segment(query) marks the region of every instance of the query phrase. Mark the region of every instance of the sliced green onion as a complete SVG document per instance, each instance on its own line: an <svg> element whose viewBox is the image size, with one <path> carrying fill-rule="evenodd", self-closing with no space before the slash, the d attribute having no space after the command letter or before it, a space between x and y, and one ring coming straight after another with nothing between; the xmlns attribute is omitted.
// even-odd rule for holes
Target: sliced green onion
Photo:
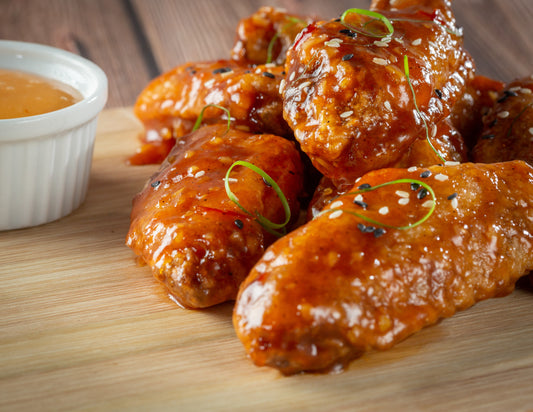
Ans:
<svg viewBox="0 0 533 412"><path fill-rule="evenodd" d="M337 208L330 209L320 212L318 216L328 213L339 211L355 216L368 222L377 225L388 228L403 230L413 228L422 224L432 215L436 207L436 197L432 188L424 182L414 179L409 179L405 178L387 182L371 187L358 190L358 191L346 193L346 195L355 195L375 190L388 185L407 183L412 184L416 184L425 189L431 194L432 200L432 205L427 214L417 221L403 226L396 226L387 224L373 219L353 211Z"/></svg>
<svg viewBox="0 0 533 412"><path fill-rule="evenodd" d="M388 37L392 37L394 30L391 22L388 18L381 14L373 11L363 9L355 8L350 8L343 12L340 18L341 23L350 29L358 33L366 36L379 38ZM381 21L385 26L389 34L379 34L373 33L369 31L363 31L353 26L345 21L347 15L352 14L352 13L361 15L373 18L373 19Z"/></svg>
<svg viewBox="0 0 533 412"><path fill-rule="evenodd" d="M229 109L226 108L216 104L209 104L205 106L204 106L201 111L193 127L192 131L196 131L200 126L202 122L205 110L210 107L212 107L217 108L226 112L228 120L227 121L227 128L226 133L228 132L231 126L231 115Z"/></svg>
<svg viewBox="0 0 533 412"><path fill-rule="evenodd" d="M306 22L302 20L295 17L289 16L285 16L287 17L285 18L289 20L289 22L282 26L274 35L269 43L267 50L267 57L266 64L270 64L272 62L273 58L272 54L274 45L276 41L279 37L282 31L289 28L295 24L301 23L305 23Z"/></svg>
<svg viewBox="0 0 533 412"><path fill-rule="evenodd" d="M243 212L252 217L268 232L274 235L281 237L286 233L285 228L289 222L291 217L291 213L289 204L283 192L275 181L264 171L260 168L249 162L240 160L234 162L229 168L225 176L224 181L225 188L227 195L231 201L237 205ZM281 202L285 213L285 221L282 223L274 223L256 211L253 213L249 211L241 205L238 199L231 190L229 184L229 176L235 166L245 166L261 176L267 184L273 188ZM279 229L284 229L280 232L278 232Z"/></svg>
<svg viewBox="0 0 533 412"><path fill-rule="evenodd" d="M416 98L416 94L413 87L409 74L409 69L408 56L404 54L404 71L411 91L413 96L413 99L416 111L421 119L423 120L426 135L426 139L428 143L432 149L443 163L443 165L446 161L440 153L436 149L432 143L429 136L429 128L426 120L419 109Z"/></svg>

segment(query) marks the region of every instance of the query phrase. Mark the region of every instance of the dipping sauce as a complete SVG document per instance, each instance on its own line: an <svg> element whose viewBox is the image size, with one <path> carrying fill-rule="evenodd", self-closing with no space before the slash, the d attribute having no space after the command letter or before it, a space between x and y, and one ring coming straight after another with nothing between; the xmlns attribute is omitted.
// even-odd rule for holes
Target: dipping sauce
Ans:
<svg viewBox="0 0 533 412"><path fill-rule="evenodd" d="M58 81L40 76L35 74L12 70L0 69L0 119L7 119L25 117L51 112L74 104L83 98L80 92L70 86Z"/></svg>

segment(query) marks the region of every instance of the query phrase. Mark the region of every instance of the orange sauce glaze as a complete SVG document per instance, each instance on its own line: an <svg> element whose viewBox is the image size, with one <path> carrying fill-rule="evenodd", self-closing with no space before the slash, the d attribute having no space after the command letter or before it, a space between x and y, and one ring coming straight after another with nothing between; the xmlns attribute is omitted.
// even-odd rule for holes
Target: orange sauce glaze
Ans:
<svg viewBox="0 0 533 412"><path fill-rule="evenodd" d="M42 114L58 110L72 105L82 99L81 93L75 89L61 82L30 73L19 71L0 69L0 119L6 119L26 117Z"/></svg>

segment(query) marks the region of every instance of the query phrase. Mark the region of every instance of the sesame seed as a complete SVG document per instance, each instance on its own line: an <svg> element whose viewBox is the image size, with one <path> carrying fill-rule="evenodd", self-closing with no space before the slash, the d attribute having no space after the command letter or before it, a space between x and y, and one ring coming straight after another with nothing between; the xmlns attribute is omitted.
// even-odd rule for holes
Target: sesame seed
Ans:
<svg viewBox="0 0 533 412"><path fill-rule="evenodd" d="M233 70L229 67L221 67L223 68L218 68L212 71L213 74L218 74L230 72Z"/></svg>
<svg viewBox="0 0 533 412"><path fill-rule="evenodd" d="M395 36L394 40L399 43L401 44L405 43L403 41L403 39L396 37Z"/></svg>
<svg viewBox="0 0 533 412"><path fill-rule="evenodd" d="M426 188L422 188L418 193L417 198L420 200L424 199L429 193L427 189Z"/></svg>
<svg viewBox="0 0 533 412"><path fill-rule="evenodd" d="M426 208L430 208L433 207L434 203L435 202L431 199L426 201L422 204L422 207Z"/></svg>
<svg viewBox="0 0 533 412"><path fill-rule="evenodd" d="M447 166L455 166L460 165L460 162L454 161L446 161L445 164Z"/></svg>
<svg viewBox="0 0 533 412"><path fill-rule="evenodd" d="M286 83L285 79L282 79L279 86L279 93L281 94L283 91L285 87Z"/></svg>
<svg viewBox="0 0 533 412"><path fill-rule="evenodd" d="M421 185L417 183L414 183L414 182L410 184L410 187L412 191L417 191L420 187Z"/></svg>
<svg viewBox="0 0 533 412"><path fill-rule="evenodd" d="M302 83L298 86L299 89L303 89L309 86L310 84L311 86L311 82L310 81L306 81Z"/></svg>
<svg viewBox="0 0 533 412"><path fill-rule="evenodd" d="M389 213L389 208L386 206L384 206L379 209L378 213L382 215L385 215Z"/></svg>
<svg viewBox="0 0 533 412"><path fill-rule="evenodd" d="M242 229L244 227L244 223L240 219L236 219L234 222L235 225L240 229Z"/></svg>
<svg viewBox="0 0 533 412"><path fill-rule="evenodd" d="M289 77L289 81L290 81L294 80L295 76L295 72L292 72L290 76Z"/></svg>
<svg viewBox="0 0 533 412"><path fill-rule="evenodd" d="M388 42L380 41L376 40L375 42L374 40L374 45L376 45L378 47L388 47L389 43Z"/></svg>
<svg viewBox="0 0 533 412"><path fill-rule="evenodd" d="M227 178L228 182L234 183L238 182L238 179L234 178L228 178L228 180ZM226 179L221 179L224 180Z"/></svg>
<svg viewBox="0 0 533 412"><path fill-rule="evenodd" d="M189 166L188 173L189 174L193 175L199 171L199 167L195 165L194 165L190 167Z"/></svg>
<svg viewBox="0 0 533 412"><path fill-rule="evenodd" d="M421 178L426 178L430 176L432 175L430 174L432 174L430 170L427 170L423 172L420 175Z"/></svg>
<svg viewBox="0 0 533 412"><path fill-rule="evenodd" d="M363 208L363 209L367 209L368 205L368 204L362 201L358 200L354 200L353 203Z"/></svg>
<svg viewBox="0 0 533 412"><path fill-rule="evenodd" d="M405 198L409 198L409 196L410 196L408 192L403 191L399 190L398 190L394 193L400 197Z"/></svg>
<svg viewBox="0 0 533 412"><path fill-rule="evenodd" d="M358 194L354 199L354 202L363 202L363 198L362 194Z"/></svg>
<svg viewBox="0 0 533 412"><path fill-rule="evenodd" d="M268 78L275 79L275 75L269 72L262 72L262 75Z"/></svg>
<svg viewBox="0 0 533 412"><path fill-rule="evenodd" d="M374 233L374 237L377 238L381 236L386 233L385 229L381 228L376 228L373 233Z"/></svg>
<svg viewBox="0 0 533 412"><path fill-rule="evenodd" d="M193 176L196 178L197 178L201 177L205 175L205 171L203 170L202 170L198 172Z"/></svg>
<svg viewBox="0 0 533 412"><path fill-rule="evenodd" d="M376 64L385 66L389 64L389 61L386 59L375 57L374 57L372 61Z"/></svg>
<svg viewBox="0 0 533 412"><path fill-rule="evenodd" d="M533 127L530 127L528 130L531 135L533 135Z"/></svg>
<svg viewBox="0 0 533 412"><path fill-rule="evenodd" d="M358 189L361 190L366 189L370 189L371 187L371 185L367 183L364 183L360 185L359 184Z"/></svg>
<svg viewBox="0 0 533 412"><path fill-rule="evenodd" d="M400 198L398 201L399 204L402 205L407 205L409 202L410 201L409 198Z"/></svg>
<svg viewBox="0 0 533 412"><path fill-rule="evenodd" d="M531 94L533 93L531 89L527 88L521 88L520 91L522 94Z"/></svg>
<svg viewBox="0 0 533 412"><path fill-rule="evenodd" d="M384 104L385 107L388 111L392 111L391 103L389 101L385 101Z"/></svg>
<svg viewBox="0 0 533 412"><path fill-rule="evenodd" d="M407 171L412 173L413 172L414 172L419 168L416 166L412 166L408 168Z"/></svg>
<svg viewBox="0 0 533 412"><path fill-rule="evenodd" d="M352 59L354 56L354 54L347 54L343 56L342 59L344 61L346 61Z"/></svg>
<svg viewBox="0 0 533 412"><path fill-rule="evenodd" d="M503 111L499 113L498 112L497 117L502 118L506 118L508 117L510 113L507 111Z"/></svg>
<svg viewBox="0 0 533 412"><path fill-rule="evenodd" d="M482 136L481 135L481 139L485 140L489 140L494 138L496 136L493 134L486 134Z"/></svg>
<svg viewBox="0 0 533 412"><path fill-rule="evenodd" d="M266 180L264 176L262 179L264 183L267 187L272 187L272 185L267 179Z"/></svg>
<svg viewBox="0 0 533 412"><path fill-rule="evenodd" d="M441 99L443 98L443 92L439 89L435 89L435 92L440 100Z"/></svg>
<svg viewBox="0 0 533 412"><path fill-rule="evenodd" d="M350 110L345 112L344 112L340 114L341 119L342 118L346 118L352 115L353 113L354 112Z"/></svg>
<svg viewBox="0 0 533 412"><path fill-rule="evenodd" d="M446 175L439 173L440 174L436 174L434 178L439 181L443 182L447 180L448 180L449 177Z"/></svg>
<svg viewBox="0 0 533 412"><path fill-rule="evenodd" d="M344 34L348 36L353 38L357 36L358 35L354 32L348 29L343 29L339 31L342 34Z"/></svg>
<svg viewBox="0 0 533 412"><path fill-rule="evenodd" d="M433 125L432 126L431 137L434 138L437 134L437 125L435 124Z"/></svg>
<svg viewBox="0 0 533 412"><path fill-rule="evenodd" d="M454 193L448 196L447 198L448 200L452 200L456 198L458 195L455 191Z"/></svg>
<svg viewBox="0 0 533 412"><path fill-rule="evenodd" d="M329 214L329 219L334 219L340 217L343 213L343 211L341 210L336 210Z"/></svg>
<svg viewBox="0 0 533 412"><path fill-rule="evenodd" d="M451 202L451 205L453 209L456 209L458 206L458 202L457 198L453 198Z"/></svg>
<svg viewBox="0 0 533 412"><path fill-rule="evenodd" d="M419 39L415 39L411 44L414 46L417 46L421 44L422 43L422 39L421 38L417 38Z"/></svg>
<svg viewBox="0 0 533 412"><path fill-rule="evenodd" d="M204 83L204 85L206 88L210 88L214 85L215 81L215 79L213 78L209 80Z"/></svg>
<svg viewBox="0 0 533 412"><path fill-rule="evenodd" d="M151 183L151 187L155 188L159 186L162 183L158 180L156 181L155 181Z"/></svg>
<svg viewBox="0 0 533 412"><path fill-rule="evenodd" d="M329 40L324 43L327 46L336 48L340 47L340 43L344 42L343 41L342 39L335 38L330 40Z"/></svg>
<svg viewBox="0 0 533 412"><path fill-rule="evenodd" d="M332 203L331 202L330 208L338 208L343 206L343 202L338 200L339 201L336 201Z"/></svg>
<svg viewBox="0 0 533 412"><path fill-rule="evenodd" d="M361 223L360 222L357 226L359 230L363 233L371 233L375 231L376 229L375 227L371 226L367 226Z"/></svg>

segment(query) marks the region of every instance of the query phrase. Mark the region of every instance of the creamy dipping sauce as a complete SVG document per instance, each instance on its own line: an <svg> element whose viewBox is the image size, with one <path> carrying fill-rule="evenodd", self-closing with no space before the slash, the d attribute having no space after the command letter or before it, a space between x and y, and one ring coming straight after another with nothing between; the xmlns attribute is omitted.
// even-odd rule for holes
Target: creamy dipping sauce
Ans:
<svg viewBox="0 0 533 412"><path fill-rule="evenodd" d="M67 107L83 99L83 97L80 92L70 86L56 80L47 78L34 74L19 71L0 69L0 119L7 119L31 116L50 112Z"/></svg>

